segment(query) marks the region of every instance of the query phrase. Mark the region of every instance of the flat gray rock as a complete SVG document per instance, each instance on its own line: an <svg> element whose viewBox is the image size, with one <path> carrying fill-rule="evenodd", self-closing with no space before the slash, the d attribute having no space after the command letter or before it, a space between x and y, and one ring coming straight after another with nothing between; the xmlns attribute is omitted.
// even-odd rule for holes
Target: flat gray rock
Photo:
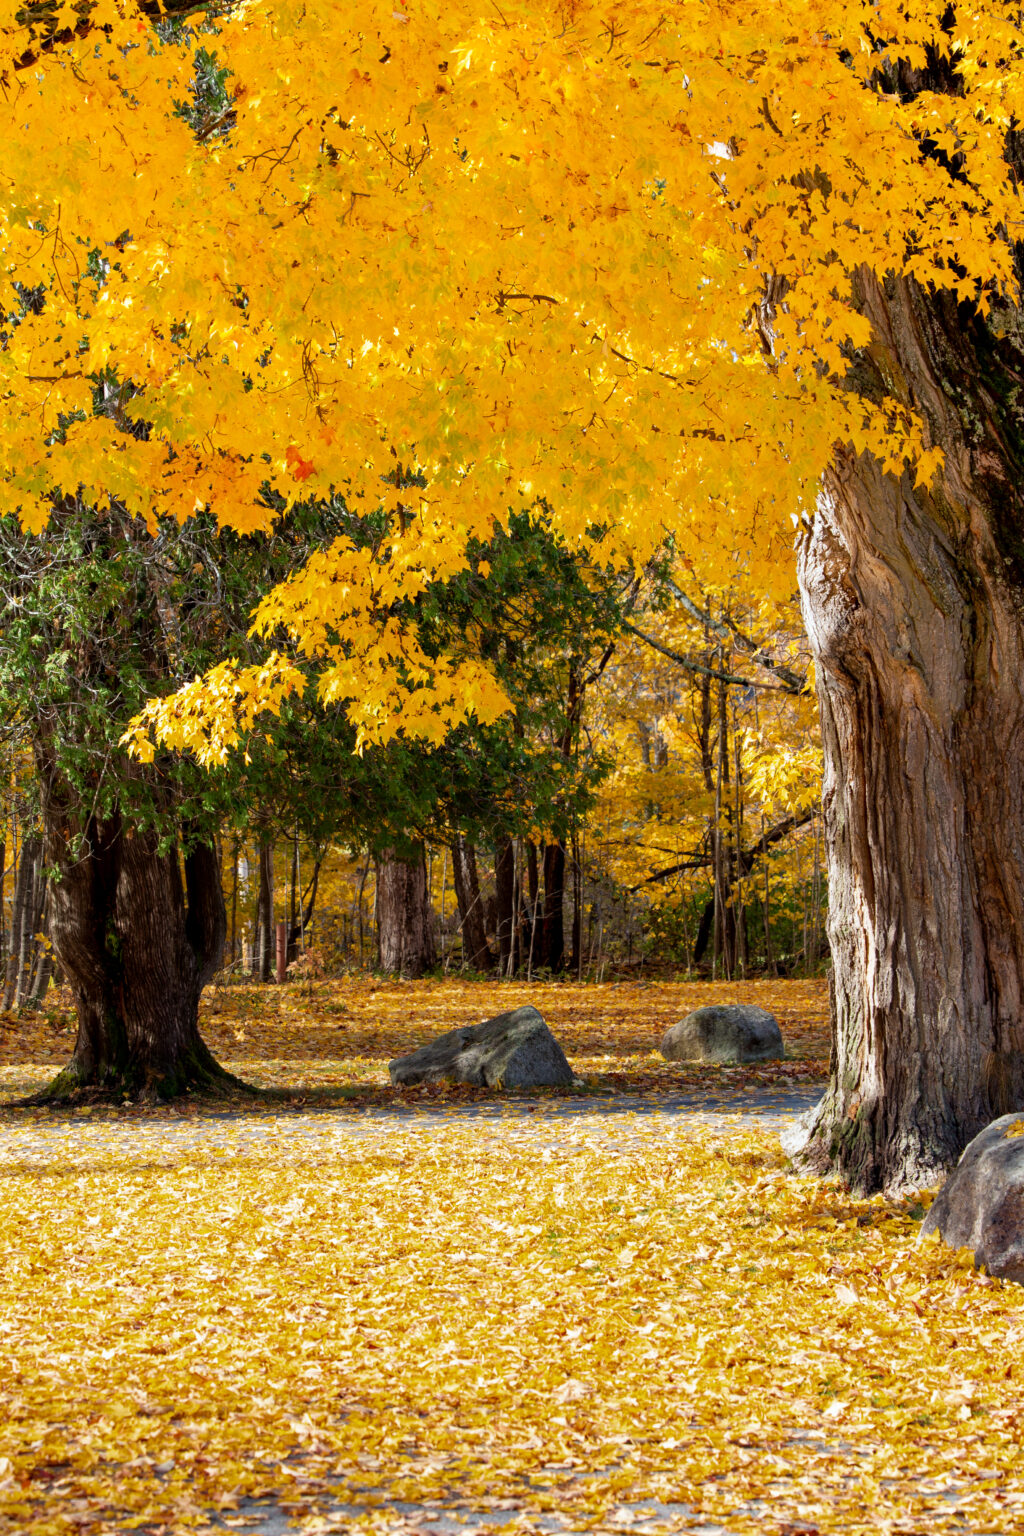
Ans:
<svg viewBox="0 0 1024 1536"><path fill-rule="evenodd" d="M478 1025L451 1030L413 1052L388 1063L391 1082L396 1085L446 1080L485 1087L518 1088L571 1085L574 1079L564 1053L539 1012L529 1005L496 1016Z"/></svg>
<svg viewBox="0 0 1024 1536"><path fill-rule="evenodd" d="M1024 1283L1024 1135L1007 1136L1007 1132L1024 1122L1024 1114L1008 1114L992 1122L969 1144L932 1205L921 1227L921 1237L936 1233L952 1248L971 1248L977 1266L983 1265L991 1275Z"/></svg>
<svg viewBox="0 0 1024 1536"><path fill-rule="evenodd" d="M660 1050L665 1059L676 1061L699 1061L721 1063L755 1062L785 1057L784 1047L777 1020L768 1012L753 1005L713 1005L695 1010L669 1028L661 1041Z"/></svg>

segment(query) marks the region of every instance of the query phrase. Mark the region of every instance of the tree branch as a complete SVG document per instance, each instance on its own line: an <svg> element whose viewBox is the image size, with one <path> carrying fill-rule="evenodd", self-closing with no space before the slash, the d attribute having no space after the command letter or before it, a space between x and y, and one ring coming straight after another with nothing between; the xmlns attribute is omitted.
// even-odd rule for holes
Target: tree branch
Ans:
<svg viewBox="0 0 1024 1536"><path fill-rule="evenodd" d="M748 678L719 671L693 661L642 632L634 626L627 623L623 628L672 661L690 672L715 678L722 682L760 689L766 691L779 691L792 692L792 689L781 683L771 684L758 682Z"/></svg>
<svg viewBox="0 0 1024 1536"><path fill-rule="evenodd" d="M807 824L815 814L816 807L799 815L784 818L747 849L740 851L740 866L743 874L749 873L757 856L765 854L770 846L777 844L794 831ZM667 879L676 874L706 867L713 863L714 855L711 851L691 854L686 860L654 872L636 885L630 888L630 894L642 889L644 885Z"/></svg>
<svg viewBox="0 0 1024 1536"><path fill-rule="evenodd" d="M779 678L789 692L800 694L806 691L807 683L806 677L775 661L751 639L743 633L731 619L716 620L698 606L670 579L668 585L686 611L707 630L722 638L733 639L743 651L761 666Z"/></svg>

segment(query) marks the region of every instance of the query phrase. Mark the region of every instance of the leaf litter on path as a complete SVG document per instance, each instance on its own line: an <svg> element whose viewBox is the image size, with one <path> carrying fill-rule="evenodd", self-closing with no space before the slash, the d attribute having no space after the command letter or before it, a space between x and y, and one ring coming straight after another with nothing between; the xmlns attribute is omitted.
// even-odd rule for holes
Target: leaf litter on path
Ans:
<svg viewBox="0 0 1024 1536"><path fill-rule="evenodd" d="M774 1135L667 1113L609 1115L597 1099L566 1115L553 1102L484 1121L434 1111L403 1122L354 1107L314 1116L260 1111L159 1122L132 1114L38 1121L20 1110L4 1112L0 1252L0 1532L61 1536L73 1532L258 1530L262 1507L295 1531L424 1531L479 1517L477 1529L720 1530L743 1533L1020 1531L1024 1498L1016 1361L1024 1330L1022 1291L974 1273L966 1256L915 1242L922 1205L852 1200L834 1186L790 1176ZM250 1016L254 1060L260 1059L259 1023Z"/></svg>

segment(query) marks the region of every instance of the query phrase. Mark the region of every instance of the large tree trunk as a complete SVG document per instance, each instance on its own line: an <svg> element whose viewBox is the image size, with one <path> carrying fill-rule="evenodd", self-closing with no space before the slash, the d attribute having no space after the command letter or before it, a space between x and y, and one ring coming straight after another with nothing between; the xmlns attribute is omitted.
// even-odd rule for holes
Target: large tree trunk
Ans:
<svg viewBox="0 0 1024 1536"><path fill-rule="evenodd" d="M202 989L221 962L226 925L218 862L212 847L198 846L184 858L184 882L177 848L161 851L158 833L126 828L117 812L76 821L72 795L66 797L42 760L45 863L57 873L50 887L50 938L74 997L79 1029L72 1059L41 1098L64 1098L84 1089L144 1097L171 1097L193 1088L223 1087L234 1081L217 1065L198 1032L198 1007Z"/></svg>
<svg viewBox="0 0 1024 1536"><path fill-rule="evenodd" d="M493 957L487 942L482 901L474 846L460 833L452 845L453 873L462 935L463 965L477 971L490 971L493 965Z"/></svg>
<svg viewBox="0 0 1024 1536"><path fill-rule="evenodd" d="M1019 319L1004 340L947 295L928 296L909 282L860 278L861 300L877 331L870 355L858 361L855 383L864 392L894 390L920 411L946 455L945 468L929 488L889 476L868 456L841 458L827 479L799 568L805 615L817 666L825 756L824 811L829 854L829 935L833 959L833 1060L830 1087L816 1113L801 1157L810 1168L835 1170L861 1192L932 1184L953 1165L966 1144L991 1118L1024 1106L1024 642L1024 420L1017 396L1023 361Z"/></svg>
<svg viewBox="0 0 1024 1536"><path fill-rule="evenodd" d="M401 858L393 849L381 858L378 875L379 964L383 971L409 978L420 977L435 965L434 916L428 888L425 849L421 843L409 854Z"/></svg>

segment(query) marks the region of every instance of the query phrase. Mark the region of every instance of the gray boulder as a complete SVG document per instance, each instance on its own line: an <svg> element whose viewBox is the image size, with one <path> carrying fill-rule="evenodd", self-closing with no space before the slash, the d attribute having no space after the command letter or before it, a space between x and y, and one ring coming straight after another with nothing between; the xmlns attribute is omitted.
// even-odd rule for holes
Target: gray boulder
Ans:
<svg viewBox="0 0 1024 1536"><path fill-rule="evenodd" d="M668 1028L661 1042L660 1051L667 1060L724 1063L756 1062L784 1057L784 1047L778 1024L773 1015L759 1007L748 1005L714 1005L695 1010Z"/></svg>
<svg viewBox="0 0 1024 1536"><path fill-rule="evenodd" d="M539 1012L529 1005L496 1016L477 1025L453 1029L413 1052L388 1063L392 1083L398 1085L447 1080L479 1086L509 1088L569 1085L575 1080L564 1053Z"/></svg>
<svg viewBox="0 0 1024 1536"><path fill-rule="evenodd" d="M1008 1136L1007 1132L1024 1121L1024 1114L1010 1114L993 1121L968 1145L954 1171L950 1174L922 1224L921 1235L938 1234L951 1248L971 1248L978 1266L983 1265L991 1275L1024 1283L1024 1135Z"/></svg>

